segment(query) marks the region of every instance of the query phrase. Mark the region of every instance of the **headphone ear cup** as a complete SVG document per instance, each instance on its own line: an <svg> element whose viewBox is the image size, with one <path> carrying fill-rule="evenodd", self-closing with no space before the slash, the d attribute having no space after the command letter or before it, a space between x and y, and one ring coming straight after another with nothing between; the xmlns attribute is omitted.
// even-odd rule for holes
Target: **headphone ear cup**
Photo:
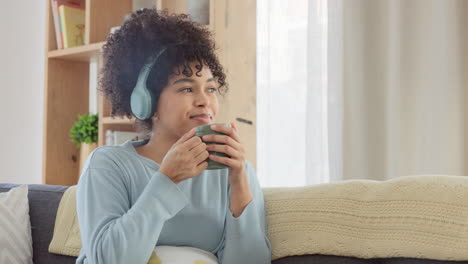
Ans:
<svg viewBox="0 0 468 264"><path fill-rule="evenodd" d="M158 59L161 54L168 48L164 46L158 53L148 58L145 64L140 71L138 77L137 82L132 92L130 100L131 108L132 113L140 120L145 120L150 118L153 116L155 108L155 97L153 93L147 87L146 83L149 77L150 72L152 68Z"/></svg>
<svg viewBox="0 0 468 264"><path fill-rule="evenodd" d="M145 120L151 117L154 113L154 96L152 92L146 87L146 80L138 81L131 95L130 101L132 113L140 120Z"/></svg>

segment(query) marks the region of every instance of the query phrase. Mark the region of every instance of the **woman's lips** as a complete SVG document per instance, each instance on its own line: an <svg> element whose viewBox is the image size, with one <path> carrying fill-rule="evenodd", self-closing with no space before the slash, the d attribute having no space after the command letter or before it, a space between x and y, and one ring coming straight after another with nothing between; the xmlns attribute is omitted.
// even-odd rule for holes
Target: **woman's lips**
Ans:
<svg viewBox="0 0 468 264"><path fill-rule="evenodd" d="M211 119L209 116L205 115L198 115L200 116L195 116L190 118L200 122L206 123L210 123Z"/></svg>

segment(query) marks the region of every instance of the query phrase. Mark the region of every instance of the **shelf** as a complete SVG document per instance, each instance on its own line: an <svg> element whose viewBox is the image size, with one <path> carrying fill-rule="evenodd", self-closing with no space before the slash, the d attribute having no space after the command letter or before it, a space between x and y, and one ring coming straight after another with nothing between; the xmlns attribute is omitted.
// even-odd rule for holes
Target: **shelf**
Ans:
<svg viewBox="0 0 468 264"><path fill-rule="evenodd" d="M111 125L109 124L124 125L133 125L135 120L134 118L130 119L126 118L117 118L107 117L103 117L102 120L102 124Z"/></svg>
<svg viewBox="0 0 468 264"><path fill-rule="evenodd" d="M90 62L92 58L98 58L103 45L106 43L104 42L99 42L97 43L91 44L75 47L64 49L49 51L48 54L48 58L54 58L75 61Z"/></svg>
<svg viewBox="0 0 468 264"><path fill-rule="evenodd" d="M102 49L109 36L112 27L121 25L125 16L132 12L132 0L73 0L73 2L80 2L85 8L85 38L89 44L65 49L57 49L55 25L51 6L52 0L45 0L46 26L45 42L44 102L44 130L42 183L54 185L64 185L69 186L77 184L80 173L80 152L70 140L69 135L70 129L76 120L77 114L83 114L89 111L90 98L94 99L95 94L90 94L98 83L103 62ZM134 130L132 122L128 120L117 120L108 121L106 125L99 121L99 142L102 142L101 135L106 129L117 130ZM106 117L110 115L105 112L99 114Z"/></svg>

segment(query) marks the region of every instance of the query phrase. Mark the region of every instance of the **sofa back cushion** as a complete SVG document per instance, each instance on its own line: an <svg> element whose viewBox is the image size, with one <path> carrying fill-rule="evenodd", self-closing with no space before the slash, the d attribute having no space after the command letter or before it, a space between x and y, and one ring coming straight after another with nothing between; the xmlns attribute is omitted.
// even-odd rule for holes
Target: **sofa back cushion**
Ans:
<svg viewBox="0 0 468 264"><path fill-rule="evenodd" d="M28 195L30 215L33 249L33 262L36 264L49 264L60 263L62 264L75 263L76 259L75 257L63 256L49 253L48 248L52 238L57 210L61 197L68 186L45 185L39 184L30 184ZM0 192L6 192L15 187L19 186L19 184L10 184L0 183Z"/></svg>

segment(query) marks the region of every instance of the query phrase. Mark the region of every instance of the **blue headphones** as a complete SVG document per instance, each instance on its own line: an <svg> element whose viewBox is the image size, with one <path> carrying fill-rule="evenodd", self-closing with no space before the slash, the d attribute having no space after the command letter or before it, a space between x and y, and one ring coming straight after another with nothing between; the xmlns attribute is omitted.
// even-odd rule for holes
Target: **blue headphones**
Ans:
<svg viewBox="0 0 468 264"><path fill-rule="evenodd" d="M166 51L167 47L163 47L160 51L147 59L145 64L140 71L137 81L130 98L131 110L132 112L138 119L143 120L149 119L154 113L155 101L155 97L152 91L148 89L146 84L151 70L154 65L160 56Z"/></svg>

